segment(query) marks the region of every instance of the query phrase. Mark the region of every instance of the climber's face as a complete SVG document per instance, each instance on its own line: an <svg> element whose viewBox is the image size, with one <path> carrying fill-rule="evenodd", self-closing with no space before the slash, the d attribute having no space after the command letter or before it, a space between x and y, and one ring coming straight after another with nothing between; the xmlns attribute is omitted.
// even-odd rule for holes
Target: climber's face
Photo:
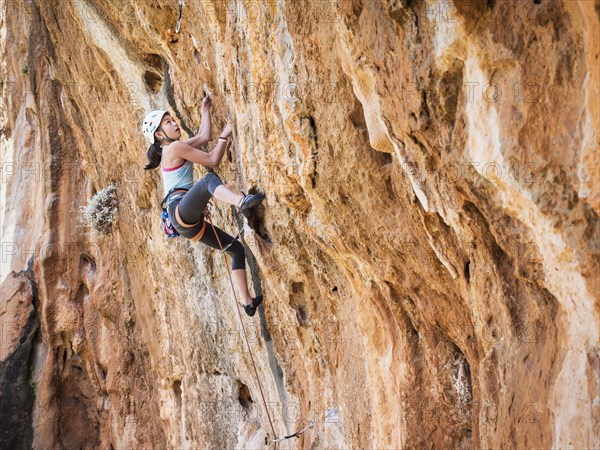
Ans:
<svg viewBox="0 0 600 450"><path fill-rule="evenodd" d="M181 137L181 131L178 125L169 113L165 113L162 119L161 123L159 127L155 133L156 137L160 140L164 139L165 137L175 141Z"/></svg>

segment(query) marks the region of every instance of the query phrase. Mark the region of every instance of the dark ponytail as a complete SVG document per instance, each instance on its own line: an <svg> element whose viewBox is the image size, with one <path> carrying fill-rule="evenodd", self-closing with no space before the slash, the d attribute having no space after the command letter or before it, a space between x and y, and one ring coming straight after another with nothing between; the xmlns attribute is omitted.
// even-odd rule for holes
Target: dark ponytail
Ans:
<svg viewBox="0 0 600 450"><path fill-rule="evenodd" d="M155 141L152 145L148 148L147 155L149 162L144 168L146 170L151 170L159 167L161 161L162 155L162 148L159 143Z"/></svg>

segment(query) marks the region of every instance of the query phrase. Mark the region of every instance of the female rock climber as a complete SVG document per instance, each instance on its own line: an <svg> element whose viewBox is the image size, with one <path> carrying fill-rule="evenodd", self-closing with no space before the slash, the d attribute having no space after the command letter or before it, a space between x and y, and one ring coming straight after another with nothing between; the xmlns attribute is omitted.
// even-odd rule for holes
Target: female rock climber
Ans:
<svg viewBox="0 0 600 450"><path fill-rule="evenodd" d="M228 188L215 173L211 172L193 184L193 163L199 163L210 169L218 168L232 133L231 125L227 125L221 134L214 149L208 153L200 150L200 146L208 142L211 138L210 97L206 96L203 100L201 110L201 126L198 135L184 141L180 141L181 133L179 126L168 111L156 110L149 113L144 120L141 131L151 145L147 152L149 163L145 166L146 170L156 169L162 163L163 186L167 196L166 205L171 222L180 235L191 240L201 242L213 248L219 248L218 241L211 227L206 227L205 217L210 219L206 206L212 196L221 201L237 206L246 217L250 217L250 209L264 199L264 194L240 195ZM252 298L248 290L245 267L245 250L241 243L220 229L215 227L219 240L223 246L230 246L225 250L232 258L232 274L245 305L246 315L253 316L262 300L262 295ZM180 188L190 189L186 191L176 190Z"/></svg>

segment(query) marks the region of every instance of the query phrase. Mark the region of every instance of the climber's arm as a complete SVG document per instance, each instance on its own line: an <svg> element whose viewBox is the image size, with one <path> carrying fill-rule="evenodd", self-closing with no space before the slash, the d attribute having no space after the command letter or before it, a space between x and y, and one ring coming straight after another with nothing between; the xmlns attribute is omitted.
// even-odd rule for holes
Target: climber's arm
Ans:
<svg viewBox="0 0 600 450"><path fill-rule="evenodd" d="M183 142L197 149L205 151L200 148L211 140L211 126L210 111L205 112L203 109L202 117L202 121L200 129L197 135Z"/></svg>
<svg viewBox="0 0 600 450"><path fill-rule="evenodd" d="M203 100L201 111L201 125L199 131L197 135L183 142L197 149L201 149L202 151L201 146L209 142L211 138L211 123L210 108L211 104L210 97L206 96Z"/></svg>
<svg viewBox="0 0 600 450"><path fill-rule="evenodd" d="M226 150L228 141L223 139L219 139L217 144L213 150L208 154L213 155L215 163L215 164L214 168L218 168L222 160Z"/></svg>
<svg viewBox="0 0 600 450"><path fill-rule="evenodd" d="M170 146L174 156L197 163L199 163L208 168L215 168L218 166L217 159L217 154L213 151L208 153L197 149L181 141L174 141Z"/></svg>
<svg viewBox="0 0 600 450"><path fill-rule="evenodd" d="M228 140L232 133L232 127L228 123L220 135L219 139L217 144L210 154L214 154L214 160L216 165L215 168L217 168L220 164L224 155L229 142Z"/></svg>
<svg viewBox="0 0 600 450"><path fill-rule="evenodd" d="M202 134L202 130L197 135L187 140L183 141L180 141L194 148L206 152L200 147L207 143L210 139L210 133L209 131L208 136ZM203 123L204 125L204 120Z"/></svg>

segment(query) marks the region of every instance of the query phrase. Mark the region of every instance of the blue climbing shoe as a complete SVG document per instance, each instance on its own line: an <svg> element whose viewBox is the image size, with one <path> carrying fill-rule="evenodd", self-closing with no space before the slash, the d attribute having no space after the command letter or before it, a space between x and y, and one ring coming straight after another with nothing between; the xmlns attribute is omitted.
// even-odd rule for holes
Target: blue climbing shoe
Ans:
<svg viewBox="0 0 600 450"><path fill-rule="evenodd" d="M242 190L242 193L244 196L239 205L239 207L242 213L246 218L250 218L251 214L251 208L261 202L265 197L265 195L261 193L255 194L245 194Z"/></svg>
<svg viewBox="0 0 600 450"><path fill-rule="evenodd" d="M244 308L247 315L251 317L255 314L256 310L257 307L261 304L263 299L263 295L258 295L257 297L253 298L252 303L249 305L245 305Z"/></svg>

